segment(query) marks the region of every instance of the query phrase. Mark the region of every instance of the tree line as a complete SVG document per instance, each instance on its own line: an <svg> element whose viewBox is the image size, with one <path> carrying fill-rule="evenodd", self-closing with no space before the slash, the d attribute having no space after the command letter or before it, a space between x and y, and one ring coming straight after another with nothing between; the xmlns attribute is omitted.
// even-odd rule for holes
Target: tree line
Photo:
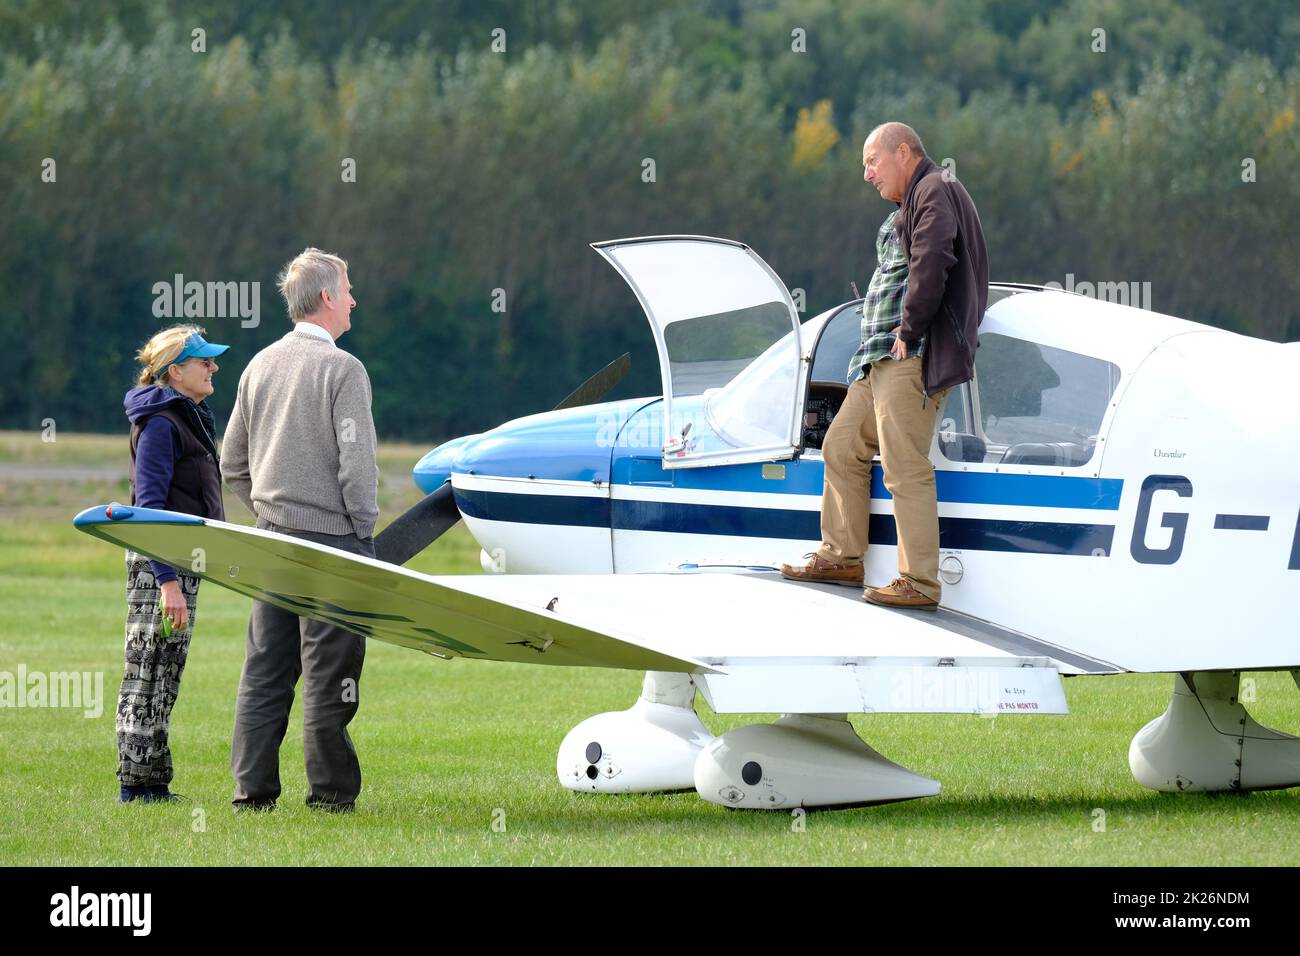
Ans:
<svg viewBox="0 0 1300 956"><path fill-rule="evenodd" d="M861 182L861 139L885 118L911 122L936 161L950 164L981 210L994 278L1033 282L1150 282L1152 308L1277 341L1300 339L1294 243L1300 188L1291 169L1300 141L1300 18L1287 2L1253 4L1248 18L1206 2L942 2L922 7L883 2L671 0L648 13L637 3L341 3L326 17L308 5L124 0L111 20L88 22L73 2L11 0L0 11L0 427L119 431L135 348L173 316L159 307L161 282L233 283L247 298L256 282L258 324L229 313L204 318L211 339L231 344L213 402L223 422L244 362L289 327L273 281L279 266L308 244L348 258L358 308L345 345L368 365L381 436L432 442L547 408L621 351L633 352L633 371L617 395L657 393L655 349L632 294L587 243L624 236L681 232L747 241L806 302L809 316L849 298L874 269L874 232L891 207Z"/></svg>

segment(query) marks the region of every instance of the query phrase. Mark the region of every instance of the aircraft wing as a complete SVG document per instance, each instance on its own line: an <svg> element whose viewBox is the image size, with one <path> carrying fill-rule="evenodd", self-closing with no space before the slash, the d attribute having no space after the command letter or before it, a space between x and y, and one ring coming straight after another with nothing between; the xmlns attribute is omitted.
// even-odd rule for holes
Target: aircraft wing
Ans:
<svg viewBox="0 0 1300 956"><path fill-rule="evenodd" d="M625 640L611 628L592 631L546 609L547 599L539 604L505 595L480 594L464 586L477 580L477 576L429 576L390 564L270 531L165 511L113 505L88 509L74 518L74 525L86 533L136 551L254 599L270 603L304 617L339 625L366 636L447 658L459 657L546 664L690 672L708 668L699 661L658 651L653 640Z"/></svg>
<svg viewBox="0 0 1300 956"><path fill-rule="evenodd" d="M856 589L789 583L775 574L739 569L708 572L618 575L429 575L277 533L179 514L115 505L88 509L73 521L82 531L150 556L250 597L378 639L445 657L692 673L717 713L1005 713L1067 713L1059 673L1107 673L1118 669L953 612L896 611L865 604Z"/></svg>

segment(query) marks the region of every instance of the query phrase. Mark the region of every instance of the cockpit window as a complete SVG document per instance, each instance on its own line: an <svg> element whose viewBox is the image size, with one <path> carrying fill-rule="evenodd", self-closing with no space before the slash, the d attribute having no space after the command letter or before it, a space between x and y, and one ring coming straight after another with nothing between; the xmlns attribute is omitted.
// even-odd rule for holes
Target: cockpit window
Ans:
<svg viewBox="0 0 1300 956"><path fill-rule="evenodd" d="M829 318L827 327L816 342L816 352L813 364L812 381L846 384L849 365L861 342L861 302L854 302L845 306ZM811 340L812 336L807 333L805 324L805 340Z"/></svg>
<svg viewBox="0 0 1300 956"><path fill-rule="evenodd" d="M1120 379L1120 368L1104 360L1000 334L987 333L980 336L973 396L975 414L967 418L959 414L945 415L953 422L948 439L939 441L945 455L952 460L1063 467L1075 467L1089 463L1095 451L1098 435L1111 397ZM957 434L958 428L969 428L975 424L972 435Z"/></svg>
<svg viewBox="0 0 1300 956"><path fill-rule="evenodd" d="M677 321L665 327L664 338L670 364L673 396L700 395L710 389L725 386L777 340L791 335L791 321L784 303L770 302L719 314L702 316Z"/></svg>
<svg viewBox="0 0 1300 956"><path fill-rule="evenodd" d="M796 385L796 377L801 367L794 332L790 331L751 363L724 388L706 395L706 405L710 427L725 446L740 447L759 445L776 441L789 431L793 410L787 398ZM817 332L807 322L800 331L811 338Z"/></svg>

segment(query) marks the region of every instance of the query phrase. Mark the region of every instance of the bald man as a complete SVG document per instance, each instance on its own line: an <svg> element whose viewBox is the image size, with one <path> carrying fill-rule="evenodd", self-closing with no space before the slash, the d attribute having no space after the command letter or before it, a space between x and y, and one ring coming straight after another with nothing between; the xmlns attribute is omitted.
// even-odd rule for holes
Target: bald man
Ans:
<svg viewBox="0 0 1300 956"><path fill-rule="evenodd" d="M782 565L785 577L862 586L870 513L870 478L873 456L880 454L885 485L892 496L898 544L899 575L887 586L865 588L864 600L884 606L934 610L940 604L939 533L934 471L928 455L940 409L949 389L972 379L978 328L987 304L987 258L978 212L963 185L930 161L916 132L905 124L891 121L872 130L863 147L864 178L883 198L900 205L883 223L877 235L877 265L863 303L862 343L850 366L848 393L823 442L825 471L821 521L822 544L805 566Z"/></svg>

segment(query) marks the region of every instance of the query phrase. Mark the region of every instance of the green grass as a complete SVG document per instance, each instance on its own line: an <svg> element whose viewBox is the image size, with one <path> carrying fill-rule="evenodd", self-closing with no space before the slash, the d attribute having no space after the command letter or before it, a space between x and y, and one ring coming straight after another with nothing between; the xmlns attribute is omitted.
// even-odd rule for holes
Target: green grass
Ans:
<svg viewBox="0 0 1300 956"><path fill-rule="evenodd" d="M1067 680L1070 717L873 716L853 719L864 738L891 759L942 782L942 795L928 800L809 816L797 833L788 814L734 812L703 802L696 794L600 796L566 792L554 778L555 749L569 728L594 713L629 707L638 693L641 674L436 659L372 641L368 649L358 717L351 726L366 779L356 815L337 817L307 811L298 708L280 755L284 793L275 814L235 816L230 809L229 741L249 603L233 593L206 583L171 734L177 769L174 787L193 802L163 806L116 805L113 711L121 671L124 607L122 552L72 529L70 515L90 503L77 482L63 489L54 483L33 510L10 504L0 531L0 670L104 672L104 714L93 720L71 709L0 709L0 758L7 780L0 806L0 862L9 864L110 865L225 864L832 864L1294 865L1300 857L1293 838L1300 820L1300 790L1219 796L1159 794L1142 788L1128 774L1127 747L1136 730L1164 709L1173 679L1165 674ZM1262 723L1293 732L1300 723L1300 697L1288 674L1255 674L1258 700L1248 708ZM461 525L413 563L420 571L477 573L477 547ZM701 716L716 733L763 718L712 715L700 699ZM420 450L393 455L394 469L408 469ZM505 832L492 829L496 811L504 811ZM1095 810L1104 811L1105 832L1094 830Z"/></svg>
<svg viewBox="0 0 1300 956"><path fill-rule="evenodd" d="M53 465L64 467L92 467L121 465L124 471L128 454L124 428L123 435L77 434L64 433L56 429L50 434L42 430L24 431L0 431L0 464Z"/></svg>

